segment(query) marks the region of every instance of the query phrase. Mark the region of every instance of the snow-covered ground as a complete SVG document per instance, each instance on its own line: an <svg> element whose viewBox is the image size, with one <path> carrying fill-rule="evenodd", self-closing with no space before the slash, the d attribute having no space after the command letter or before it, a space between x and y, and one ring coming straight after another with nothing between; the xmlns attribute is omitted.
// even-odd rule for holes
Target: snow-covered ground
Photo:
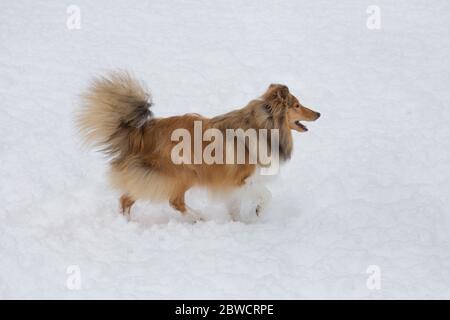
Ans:
<svg viewBox="0 0 450 320"><path fill-rule="evenodd" d="M450 36L450 2L444 0L308 1L55 1L0 1L0 298L367 298L450 298ZM197 112L209 117L242 106L262 93L271 82L286 83L304 104L323 114L305 135L296 133L294 157L269 186L274 198L265 216L252 223L231 222L220 204L208 201L201 190L190 193L187 202L207 215L208 221L190 225L166 205L137 204L132 222L128 223L118 213L117 194L108 187L103 156L81 149L73 123L73 114L80 104L78 97L93 76L115 68L128 69L149 84L156 104L153 112L160 116ZM381 30L371 30L366 27L368 5L377 5L381 11ZM77 5L81 13L81 29L67 29L68 5ZM368 277L379 284L379 291L367 284Z"/></svg>

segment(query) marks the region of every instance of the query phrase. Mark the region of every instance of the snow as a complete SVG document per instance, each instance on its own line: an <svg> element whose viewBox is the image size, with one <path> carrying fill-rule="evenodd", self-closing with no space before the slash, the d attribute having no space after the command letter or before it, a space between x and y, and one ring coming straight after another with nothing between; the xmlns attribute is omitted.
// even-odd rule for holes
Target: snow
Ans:
<svg viewBox="0 0 450 320"><path fill-rule="evenodd" d="M0 2L0 180L0 298L64 298L141 298L162 299L185 298L261 298L278 299L343 298L347 299L450 298L450 113L449 26L449 1L402 0L352 1L156 1L26 1ZM190 192L187 202L207 216L208 221L190 225L165 204L137 203L130 223L118 214L118 194L111 190L105 177L106 165L102 156L82 149L73 124L73 113L80 106L78 97L93 76L118 68L130 70L150 86L155 102L154 112L159 116L197 112L209 117L242 106L262 93L273 82L287 84L300 101L323 114L306 134L294 133L295 146L293 159L282 167L280 175L268 185L274 197L264 217L250 222L231 222L222 205L206 199L203 190ZM378 5L381 11L381 30L369 30L366 25L368 5ZM81 29L67 29L68 5L75 4L81 9ZM380 289L375 291L366 285L372 264L380 269ZM79 267L81 287L70 286L71 266Z"/></svg>

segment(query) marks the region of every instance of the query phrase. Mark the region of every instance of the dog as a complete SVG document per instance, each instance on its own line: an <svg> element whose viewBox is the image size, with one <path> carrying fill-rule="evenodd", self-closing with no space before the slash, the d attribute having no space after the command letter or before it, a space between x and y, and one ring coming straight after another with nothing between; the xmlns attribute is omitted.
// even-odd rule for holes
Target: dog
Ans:
<svg viewBox="0 0 450 320"><path fill-rule="evenodd" d="M276 145L270 139L257 138L259 143L268 148L270 153L277 152L281 163L290 159L293 148L292 131L304 132L309 129L299 121L314 121L321 117L319 113L303 106L295 96L291 94L287 86L279 84L271 84L262 96L249 102L245 107L209 119L198 114L188 114L164 118L158 118L153 115L151 97L144 85L125 71L116 71L105 76L94 79L88 90L82 95L83 105L76 117L77 126L84 141L89 147L100 148L109 157L110 169L109 173L112 186L122 193L119 201L121 213L129 218L132 206L137 200L166 201L175 209L196 221L201 219L201 215L185 204L185 192L195 186L205 187L214 193L240 195L242 190L255 188L250 181L260 167L259 160L255 163L250 163L251 152L248 142L244 142L245 159L244 163L174 163L173 152L176 142L172 139L173 132L179 128L193 135L196 121L201 124L201 132L205 133L209 128L225 135L227 130L234 129L277 130L278 138ZM259 202L255 210L258 216L270 199L270 192L263 187L256 194ZM227 206L233 220L239 219L240 200L230 196ZM201 151L205 151L207 145L204 140L201 144Z"/></svg>

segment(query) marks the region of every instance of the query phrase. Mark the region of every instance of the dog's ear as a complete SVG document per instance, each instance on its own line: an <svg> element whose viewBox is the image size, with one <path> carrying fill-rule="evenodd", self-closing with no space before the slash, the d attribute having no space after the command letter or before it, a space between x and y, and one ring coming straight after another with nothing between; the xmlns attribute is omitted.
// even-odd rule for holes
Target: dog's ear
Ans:
<svg viewBox="0 0 450 320"><path fill-rule="evenodd" d="M265 98L274 99L272 98L277 98L281 100L284 100L288 98L289 94L289 90L287 86L280 84L271 84L264 95Z"/></svg>

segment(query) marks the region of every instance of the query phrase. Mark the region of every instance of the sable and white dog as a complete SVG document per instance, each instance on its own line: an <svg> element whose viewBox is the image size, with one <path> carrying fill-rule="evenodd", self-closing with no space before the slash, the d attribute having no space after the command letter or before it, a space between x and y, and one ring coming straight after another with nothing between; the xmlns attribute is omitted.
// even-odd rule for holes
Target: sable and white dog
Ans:
<svg viewBox="0 0 450 320"><path fill-rule="evenodd" d="M114 72L107 76L95 79L84 97L84 105L77 117L78 127L88 145L101 148L110 158L110 174L112 185L122 192L120 203L122 213L129 216L131 207L136 200L143 199L154 201L168 201L172 207L199 220L199 214L185 205L185 192L193 186L205 187L215 193L230 195L229 208L232 219L238 219L240 209L240 199L235 195L242 194L256 198L259 202L255 212L259 214L270 198L270 193L264 186L256 184L253 179L260 164L259 158L252 162L252 153L248 140L244 141L244 162L209 163L194 161L194 163L174 161L173 150L178 142L173 140L174 131L182 129L194 137L196 124L201 123L202 134L212 130L223 133L224 138L228 130L265 130L277 132L278 140L274 143L270 135L266 137L256 136L258 146L264 145L271 155L276 153L281 162L289 160L293 148L291 130L303 132L308 130L300 121L313 121L319 118L320 114L301 105L296 97L291 94L287 86L273 83L261 97L251 101L243 108L211 118L206 118L197 114L189 114L164 118L155 118L150 110L152 105L151 98L143 85L125 72ZM193 148L188 148L188 158L197 159L198 155L194 154L195 142L191 141ZM208 141L200 142L201 155L208 147ZM225 147L229 147L229 141L224 142ZM235 141L241 140L238 136L234 136ZM232 148L239 151L236 143Z"/></svg>

